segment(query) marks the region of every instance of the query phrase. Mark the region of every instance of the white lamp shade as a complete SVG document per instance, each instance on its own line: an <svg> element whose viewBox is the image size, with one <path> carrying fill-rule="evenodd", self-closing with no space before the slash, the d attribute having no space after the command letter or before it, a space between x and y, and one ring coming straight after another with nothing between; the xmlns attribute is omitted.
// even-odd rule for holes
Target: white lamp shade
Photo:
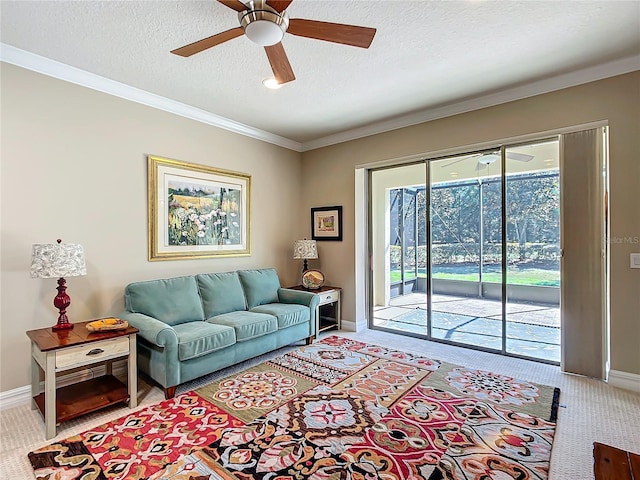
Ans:
<svg viewBox="0 0 640 480"><path fill-rule="evenodd" d="M31 278L54 278L80 276L86 275L86 268L84 252L82 245L78 244L71 244L59 243L55 244L34 244L32 248Z"/></svg>
<svg viewBox="0 0 640 480"><path fill-rule="evenodd" d="M298 240L294 242L294 259L317 259L318 257L316 241L314 240L305 240Z"/></svg>

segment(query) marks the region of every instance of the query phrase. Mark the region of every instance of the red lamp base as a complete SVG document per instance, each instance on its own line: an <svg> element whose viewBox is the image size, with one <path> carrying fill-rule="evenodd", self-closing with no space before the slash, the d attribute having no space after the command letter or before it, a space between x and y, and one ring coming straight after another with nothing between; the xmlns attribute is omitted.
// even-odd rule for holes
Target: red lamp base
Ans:
<svg viewBox="0 0 640 480"><path fill-rule="evenodd" d="M74 327L73 323L67 322L69 321L63 322L57 321L59 322L55 325L51 327L53 331L56 331L73 329Z"/></svg>
<svg viewBox="0 0 640 480"><path fill-rule="evenodd" d="M58 288L57 286L58 293L54 299L54 305L59 311L58 323L51 328L54 331L71 329L75 326L67 320L66 310L71 302L70 298L66 292L66 280L63 278L58 278Z"/></svg>

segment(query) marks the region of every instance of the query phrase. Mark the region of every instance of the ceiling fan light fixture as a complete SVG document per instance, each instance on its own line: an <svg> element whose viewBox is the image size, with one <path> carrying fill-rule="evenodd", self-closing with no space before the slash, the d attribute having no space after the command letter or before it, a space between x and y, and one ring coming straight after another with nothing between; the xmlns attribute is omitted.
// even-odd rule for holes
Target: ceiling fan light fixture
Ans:
<svg viewBox="0 0 640 480"><path fill-rule="evenodd" d="M495 162L499 159L499 155L495 154L487 154L479 157L478 162L485 165L489 165Z"/></svg>
<svg viewBox="0 0 640 480"><path fill-rule="evenodd" d="M289 20L286 13L279 14L267 6L262 9L242 12L239 14L241 26L244 28L245 35L253 42L262 46L270 46L279 43L282 39L289 25Z"/></svg>
<svg viewBox="0 0 640 480"><path fill-rule="evenodd" d="M263 84L266 88L273 89L278 89L282 87L282 84L278 83L276 79L274 78L268 78L263 80Z"/></svg>

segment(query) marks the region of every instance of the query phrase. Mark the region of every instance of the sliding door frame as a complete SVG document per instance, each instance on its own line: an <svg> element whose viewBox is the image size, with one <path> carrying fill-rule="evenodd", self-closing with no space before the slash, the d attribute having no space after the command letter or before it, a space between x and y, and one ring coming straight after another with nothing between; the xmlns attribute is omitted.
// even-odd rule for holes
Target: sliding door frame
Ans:
<svg viewBox="0 0 640 480"><path fill-rule="evenodd" d="M373 259L376 254L373 250L373 227L375 220L373 216L373 175L378 171L418 164L425 164L425 176L426 202L425 215L426 235L427 289L426 296L427 318L427 325L425 334L403 331L402 335L419 338L446 344L518 358L560 366L560 362L511 353L507 351L507 321L508 284L507 229L507 159L506 154L508 149L548 141L560 141L560 133L555 133L526 138L527 140L504 142L498 144L488 145L480 149L471 149L457 153L417 159L409 162L391 163L378 167L367 168L368 202L368 255L370 263L368 283L368 327L377 330L398 334L398 330L373 325L374 316L373 311L374 306L373 289L374 282ZM458 156L472 155L500 151L501 213L501 346L500 350L482 346L437 338L432 335L432 257L431 253L432 243L431 205L431 170L432 162ZM480 230L485 227L481 223ZM479 273L483 267L479 266Z"/></svg>

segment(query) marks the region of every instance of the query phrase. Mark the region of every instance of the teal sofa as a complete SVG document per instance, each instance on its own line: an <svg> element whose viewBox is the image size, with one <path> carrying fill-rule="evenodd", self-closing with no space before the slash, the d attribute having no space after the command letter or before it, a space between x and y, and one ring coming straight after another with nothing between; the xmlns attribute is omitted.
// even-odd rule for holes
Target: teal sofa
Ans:
<svg viewBox="0 0 640 480"><path fill-rule="evenodd" d="M163 387L167 398L172 398L178 385L245 360L302 340L310 344L315 336L315 318L318 296L309 292L281 288L276 269L257 269L220 273L202 274L131 283L125 289L125 311L118 316L138 329L137 342L137 368Z"/></svg>

